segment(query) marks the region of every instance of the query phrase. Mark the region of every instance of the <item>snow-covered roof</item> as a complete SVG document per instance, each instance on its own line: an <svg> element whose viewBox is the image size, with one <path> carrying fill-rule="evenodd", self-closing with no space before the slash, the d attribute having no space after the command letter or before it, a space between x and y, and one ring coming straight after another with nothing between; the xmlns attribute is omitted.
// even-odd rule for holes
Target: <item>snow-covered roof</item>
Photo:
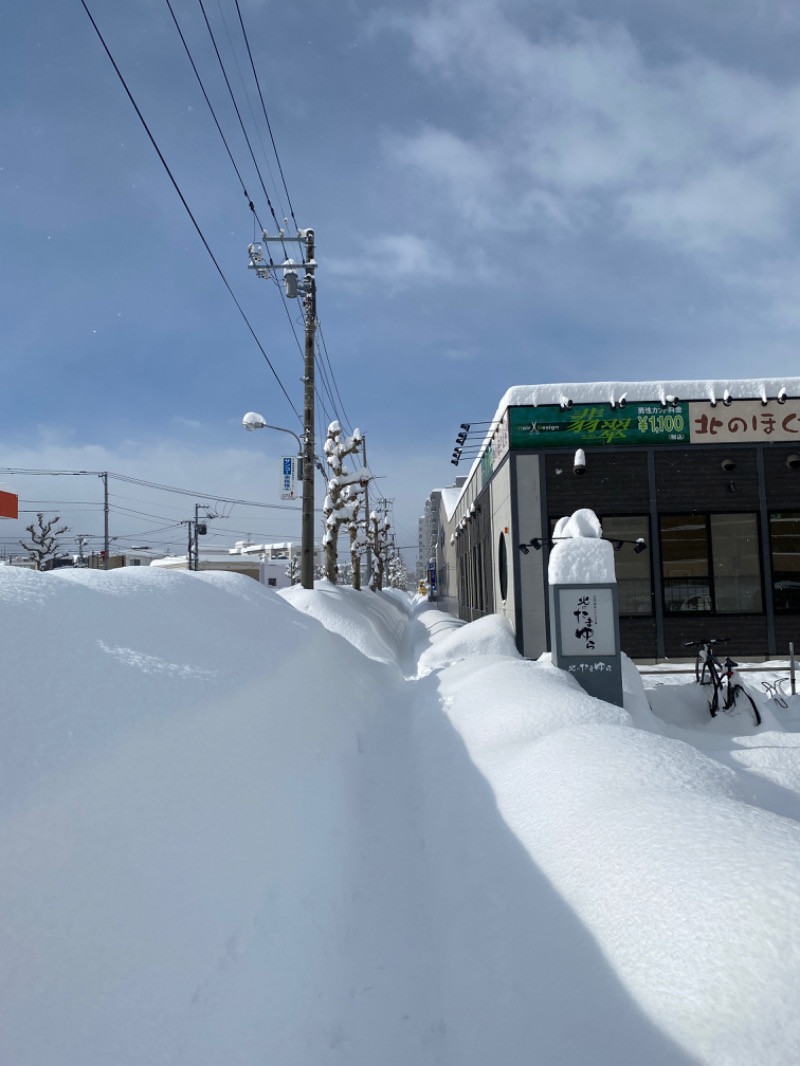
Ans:
<svg viewBox="0 0 800 1066"><path fill-rule="evenodd" d="M618 403L623 397L628 401L657 401L667 403L677 399L684 401L699 400L720 401L727 395L734 399L777 399L781 397L800 397L800 377L781 377L732 380L716 379L669 381L631 382L623 381L584 383L521 385L511 387L501 399L495 417L499 419L508 406L532 406L574 403Z"/></svg>
<svg viewBox="0 0 800 1066"><path fill-rule="evenodd" d="M478 454L471 466L462 488L457 490L452 506L452 511L470 484L488 444L507 409L516 406L533 406L560 405L565 407L583 403L606 403L615 405L621 402L659 402L665 405L677 401L707 401L712 404L730 398L735 400L756 399L765 401L800 397L800 377L785 376L742 379L711 379L632 382L628 381L557 383L513 386L502 396ZM448 505L448 519L453 514Z"/></svg>

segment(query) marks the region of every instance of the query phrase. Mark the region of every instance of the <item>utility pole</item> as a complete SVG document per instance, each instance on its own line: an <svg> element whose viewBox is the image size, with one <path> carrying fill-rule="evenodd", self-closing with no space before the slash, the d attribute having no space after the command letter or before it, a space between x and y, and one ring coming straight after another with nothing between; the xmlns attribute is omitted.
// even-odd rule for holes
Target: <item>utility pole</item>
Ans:
<svg viewBox="0 0 800 1066"><path fill-rule="evenodd" d="M193 520L182 520L180 524L187 526L187 570L193 570L194 531Z"/></svg>
<svg viewBox="0 0 800 1066"><path fill-rule="evenodd" d="M195 515L193 527L193 541L194 557L192 570L199 571L199 509L200 505L195 503Z"/></svg>
<svg viewBox="0 0 800 1066"><path fill-rule="evenodd" d="M109 560L109 506L108 483L108 472L106 471L99 474L104 483L104 570L108 570Z"/></svg>
<svg viewBox="0 0 800 1066"><path fill-rule="evenodd" d="M206 505L195 503L195 518L186 522L189 528L188 535L187 568L193 571L199 571L199 536L207 535L207 521L219 516ZM200 512L201 508L206 513L202 516L206 521L201 521Z"/></svg>
<svg viewBox="0 0 800 1066"><path fill-rule="evenodd" d="M314 437L315 373L316 292L315 269L317 264L314 258L315 246L313 229L299 230L296 237L287 237L282 230L277 237L270 237L264 229L261 238L266 243L296 243L304 246L304 261L299 265L287 257L282 264L276 265L271 258L265 262L263 249L259 243L251 244L248 249L250 256L249 268L254 269L260 278L269 278L272 271L282 270L286 296L296 299L301 286L303 293L305 332L304 371L304 441L302 482L303 488L301 530L301 583L305 589L314 589L314 478L315 460ZM297 267L304 270L302 286L298 284Z"/></svg>

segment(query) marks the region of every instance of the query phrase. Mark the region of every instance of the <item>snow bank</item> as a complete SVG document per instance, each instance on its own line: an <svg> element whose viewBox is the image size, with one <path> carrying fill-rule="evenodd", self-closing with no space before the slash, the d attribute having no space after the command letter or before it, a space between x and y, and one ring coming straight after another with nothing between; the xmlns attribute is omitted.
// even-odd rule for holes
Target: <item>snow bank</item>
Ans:
<svg viewBox="0 0 800 1066"><path fill-rule="evenodd" d="M317 619L331 632L341 636L368 658L381 662L397 664L398 651L411 603L386 592L357 591L348 586L334 585L324 579L315 582L315 590L306 590L296 585L279 593L287 602L300 611Z"/></svg>
<svg viewBox="0 0 800 1066"><path fill-rule="evenodd" d="M519 659L520 655L516 647L513 631L507 619L498 615L490 615L466 626L454 619L444 623L441 611L419 612L416 617L424 624L428 622L427 632L430 636L430 646L420 652L418 659L418 676L423 676L433 670L474 656Z"/></svg>
<svg viewBox="0 0 800 1066"><path fill-rule="evenodd" d="M796 995L800 975L800 749L797 733L710 731L698 705L682 716L651 712L640 677L625 663L625 710L595 700L549 662L520 659L500 618L465 625L407 597L331 587L275 593L242 576L150 570L39 573L0 567L0 645L6 650L0 745L0 1062L23 1066L220 1066L325 1066L479 1066L539 1062L570 1066L657 1063L661 1066L795 1066L800 1045Z"/></svg>
<svg viewBox="0 0 800 1066"><path fill-rule="evenodd" d="M120 1066L165 1063L175 1066L318 1062L335 1036L351 979L343 925L351 911L358 840L358 737L369 730L378 691L389 706L394 689L385 669L257 583L243 577L132 569L96 574L44 574L7 568L0 571L0 640L7 656L0 733L0 1061L18 1066Z"/></svg>

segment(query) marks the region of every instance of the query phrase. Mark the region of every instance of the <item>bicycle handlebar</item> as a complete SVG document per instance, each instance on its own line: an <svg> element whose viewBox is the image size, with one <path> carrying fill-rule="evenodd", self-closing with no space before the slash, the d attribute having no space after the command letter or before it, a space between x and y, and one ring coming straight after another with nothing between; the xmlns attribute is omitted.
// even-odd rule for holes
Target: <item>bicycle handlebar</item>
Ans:
<svg viewBox="0 0 800 1066"><path fill-rule="evenodd" d="M709 645L727 643L731 638L706 638L698 641L691 641L682 643L684 647L699 647Z"/></svg>

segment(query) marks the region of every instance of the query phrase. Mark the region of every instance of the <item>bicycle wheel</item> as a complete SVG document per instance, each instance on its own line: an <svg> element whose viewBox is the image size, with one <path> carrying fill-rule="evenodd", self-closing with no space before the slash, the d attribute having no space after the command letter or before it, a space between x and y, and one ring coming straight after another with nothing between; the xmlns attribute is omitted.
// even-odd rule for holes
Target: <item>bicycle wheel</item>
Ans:
<svg viewBox="0 0 800 1066"><path fill-rule="evenodd" d="M707 685L712 682L707 658L702 654L698 654L695 663L695 672L696 682L702 685Z"/></svg>
<svg viewBox="0 0 800 1066"><path fill-rule="evenodd" d="M754 700L745 690L742 685L738 683L730 686L725 708L726 710L736 705L737 701L742 698L749 704L756 726L761 725L761 718L760 713Z"/></svg>
<svg viewBox="0 0 800 1066"><path fill-rule="evenodd" d="M719 708L721 683L716 680L712 676L713 689L708 699L711 718L716 717Z"/></svg>

